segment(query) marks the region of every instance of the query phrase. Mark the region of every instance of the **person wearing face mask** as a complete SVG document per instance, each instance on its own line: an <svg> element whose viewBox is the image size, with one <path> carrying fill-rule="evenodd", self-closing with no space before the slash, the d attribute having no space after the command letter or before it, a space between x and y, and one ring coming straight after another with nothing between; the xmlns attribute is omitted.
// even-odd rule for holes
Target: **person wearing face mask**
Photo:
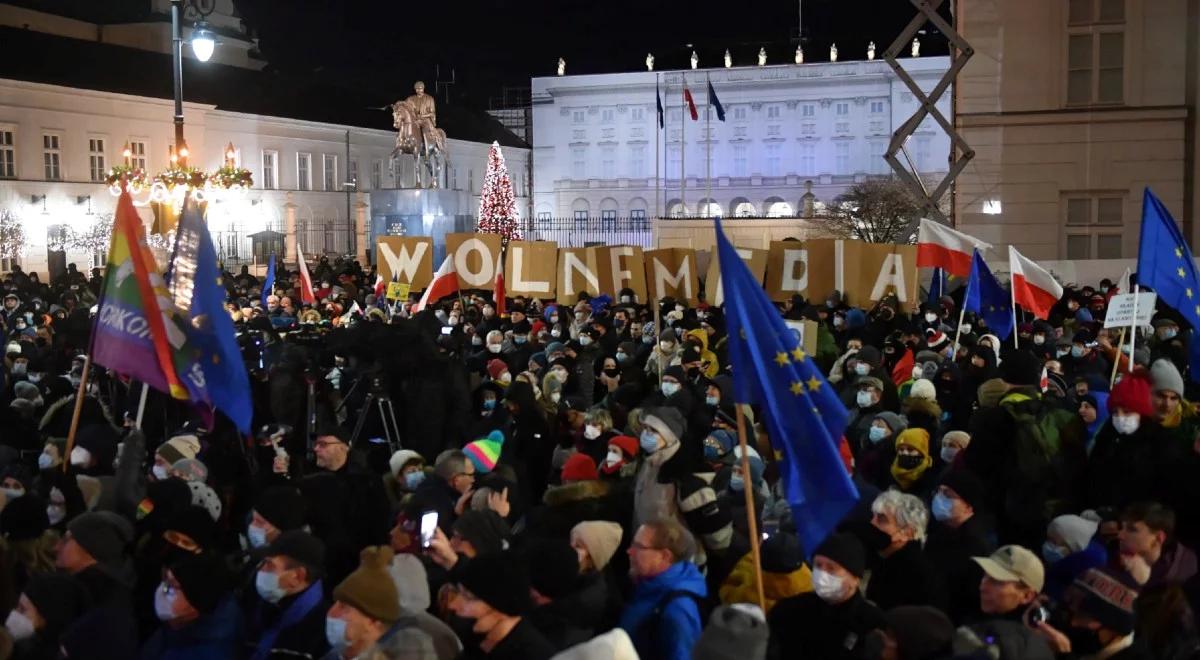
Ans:
<svg viewBox="0 0 1200 660"><path fill-rule="evenodd" d="M394 657L415 653L420 657L436 657L432 639L420 626L415 617L404 613L400 605L400 597L387 569L395 553L387 546L368 546L360 552L360 566L336 586L333 592L333 603L325 616L324 633L332 651L325 657L333 660L350 660L354 658L383 657Z"/></svg>
<svg viewBox="0 0 1200 660"><path fill-rule="evenodd" d="M645 371L648 381L657 381L660 374L669 367L680 364L681 352L677 338L668 330L659 339L654 349L650 354L646 362ZM650 333L643 336L655 336Z"/></svg>
<svg viewBox="0 0 1200 660"><path fill-rule="evenodd" d="M895 440L896 454L889 469L890 480L887 486L898 488L901 492L914 494L923 499L927 498L935 485L937 476L936 471L932 470L933 462L929 449L930 443L930 434L925 428L910 427L898 435Z"/></svg>
<svg viewBox="0 0 1200 660"><path fill-rule="evenodd" d="M885 485L888 480L888 470L895 457L895 438L907 429L907 422L904 417L888 411L879 411L863 419L869 419L869 425L865 430L865 434L860 434L862 429L856 429L854 435L847 434L855 460L856 471L864 479L878 487Z"/></svg>
<svg viewBox="0 0 1200 660"><path fill-rule="evenodd" d="M155 450L154 462L151 471L151 478L160 481L170 477L170 469L176 462L187 459L195 459L201 450L200 440L194 435L188 434L175 436L162 444Z"/></svg>
<svg viewBox="0 0 1200 660"><path fill-rule="evenodd" d="M590 404L596 402L596 363L601 360L604 353L599 342L599 334L590 323L579 330L576 349L573 342L570 348L574 349L574 369L572 374L577 384L578 393Z"/></svg>
<svg viewBox="0 0 1200 660"><path fill-rule="evenodd" d="M853 447L864 447L869 441L869 429L878 413L886 409L879 404L884 384L877 378L866 376L860 378L842 397L844 402L849 399L846 407L852 414L847 427L847 439Z"/></svg>
<svg viewBox="0 0 1200 660"><path fill-rule="evenodd" d="M941 573L924 554L922 547L925 540L929 514L924 504L918 497L893 490L881 492L872 503L872 518L868 524L858 526L857 530L866 548L874 553L872 576L865 595L882 609L887 610L900 605L929 605L946 610L946 593Z"/></svg>
<svg viewBox="0 0 1200 660"><path fill-rule="evenodd" d="M900 402L896 386L883 367L883 355L876 346L865 345L855 354L846 360L846 376L841 387L841 396L848 409L853 409L857 403L858 386L863 379L871 378L879 382L879 396L877 400L883 410L898 411Z"/></svg>
<svg viewBox="0 0 1200 660"><path fill-rule="evenodd" d="M5 626L13 643L13 657L34 659L58 657L60 644L64 633L89 608L88 594L75 579L69 576L55 573L42 573L32 576L24 587L14 607L8 615Z"/></svg>
<svg viewBox="0 0 1200 660"><path fill-rule="evenodd" d="M1152 385L1146 372L1140 369L1131 374L1125 375L1111 390L1107 404L1110 416L1097 435L1086 465L1087 482L1086 503L1089 507L1120 506L1135 501L1152 499L1157 490L1161 469L1163 432L1155 417L1151 396Z"/></svg>
<svg viewBox="0 0 1200 660"><path fill-rule="evenodd" d="M509 550L482 556L471 562L458 576L456 594L450 606L454 614L471 623L473 633L479 637L479 641L468 646L463 657L475 658L488 657L510 659L548 660L557 650L534 626L527 617L532 612L534 604L531 599L531 582L526 563Z"/></svg>
<svg viewBox="0 0 1200 660"><path fill-rule="evenodd" d="M638 439L627 435L616 435L609 439L606 456L599 465L600 479L612 481L626 481L636 473L638 467L639 445Z"/></svg>
<svg viewBox="0 0 1200 660"><path fill-rule="evenodd" d="M829 536L815 551L812 562L812 591L780 600L767 616L771 634L767 658L811 657L832 660L857 660L863 657L863 644L869 632L886 626L883 612L860 592L860 584L866 571L866 554L859 539L848 533L836 533Z"/></svg>
<svg viewBox="0 0 1200 660"><path fill-rule="evenodd" d="M603 462L607 453L609 440L616 435L613 426L612 415L607 409L596 407L588 410L585 418L582 436L576 445L576 450L589 456L598 464Z"/></svg>
<svg viewBox="0 0 1200 660"><path fill-rule="evenodd" d="M1111 364L1097 349L1095 336L1090 330L1082 329L1074 332L1069 356L1060 357L1068 383L1080 377L1086 377L1096 374L1106 377L1110 374Z"/></svg>
<svg viewBox="0 0 1200 660"><path fill-rule="evenodd" d="M497 358L490 360L487 364L487 372L491 382L503 389L508 387L512 382L512 376L508 366L504 361Z"/></svg>
<svg viewBox="0 0 1200 660"><path fill-rule="evenodd" d="M424 458L414 450L402 449L395 452L389 460L389 470L383 477L384 489L392 506L392 511L397 512L404 510L405 505L422 481L426 478L425 463Z"/></svg>
<svg viewBox="0 0 1200 660"><path fill-rule="evenodd" d="M942 478L934 494L931 506L932 520L924 550L928 559L943 572L947 588L950 608L948 612L956 623L962 623L978 612L979 582L982 576L972 557L989 555L995 549L994 538L995 532L991 517L980 510L985 500L984 485L978 478L965 469L948 471Z"/></svg>
<svg viewBox="0 0 1200 660"><path fill-rule="evenodd" d="M514 322L511 327L511 338L503 344L502 358L508 366L510 372L518 373L527 367L530 358L536 351L536 343L530 339L533 335L532 326L529 320L523 319L518 322Z"/></svg>
<svg viewBox="0 0 1200 660"><path fill-rule="evenodd" d="M304 499L294 486L282 485L268 488L260 493L254 503L246 531L247 545L254 550L266 547L284 532L302 528L305 523L305 508Z"/></svg>
<svg viewBox="0 0 1200 660"><path fill-rule="evenodd" d="M1041 556L1046 568L1045 593L1056 602L1061 602L1066 591L1073 581L1089 569L1108 565L1108 554L1103 541L1097 535L1099 521L1078 515L1066 514L1054 518L1047 527L1046 539L1041 548Z"/></svg>
<svg viewBox="0 0 1200 660"><path fill-rule="evenodd" d="M1067 625L1061 628L1045 623L1038 624L1037 632L1044 636L1054 652L1062 656L1110 660L1149 660L1156 656L1142 637L1134 634L1136 623L1136 610L1140 596L1138 587L1129 577L1107 568L1094 568L1086 571L1068 588L1065 600Z"/></svg>
<svg viewBox="0 0 1200 660"><path fill-rule="evenodd" d="M324 621L331 603L325 598L322 580L325 556L323 542L306 532L294 530L282 534L267 548L255 574L254 585L255 598L249 600L245 641L247 657L258 660L281 656L319 658L331 648L324 634Z"/></svg>

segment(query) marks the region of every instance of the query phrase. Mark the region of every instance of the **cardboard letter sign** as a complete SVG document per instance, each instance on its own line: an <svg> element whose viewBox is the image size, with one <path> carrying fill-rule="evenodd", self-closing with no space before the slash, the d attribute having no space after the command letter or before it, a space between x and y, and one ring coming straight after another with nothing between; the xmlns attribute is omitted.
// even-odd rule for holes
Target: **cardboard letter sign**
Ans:
<svg viewBox="0 0 1200 660"><path fill-rule="evenodd" d="M710 261L705 283L706 294L709 304L719 306L724 302L721 280L719 258L715 251ZM757 248L743 248L739 247L735 250L750 270L752 275L760 285L767 268L768 250Z"/></svg>
<svg viewBox="0 0 1200 660"><path fill-rule="evenodd" d="M579 292L584 291L593 296L597 296L601 294L600 277L600 271L597 248L559 248L557 276L559 298L566 300L574 300Z"/></svg>
<svg viewBox="0 0 1200 660"><path fill-rule="evenodd" d="M558 253L557 243L553 242L510 241L507 247L504 266L506 294L511 297L524 296L542 299L555 299L556 270Z"/></svg>
<svg viewBox="0 0 1200 660"><path fill-rule="evenodd" d="M460 289L470 289L493 290L496 272L498 267L501 250L501 238L498 234L472 233L447 233L446 238L447 253L452 255Z"/></svg>
<svg viewBox="0 0 1200 660"><path fill-rule="evenodd" d="M647 297L643 248L634 246L616 246L604 248L598 248L602 257L601 261L607 264L610 276L601 288L618 301L621 289L631 288L639 301L645 301Z"/></svg>
<svg viewBox="0 0 1200 660"><path fill-rule="evenodd" d="M425 288L432 279L432 271L433 240L429 237L380 236L377 240L377 251L376 260L378 270L384 281L391 282L394 274L396 281L407 283L417 290Z"/></svg>
<svg viewBox="0 0 1200 660"><path fill-rule="evenodd" d="M695 250L686 248L668 248L644 252L646 276L651 300L658 301L667 296L686 301L692 306L698 303L699 281L696 260Z"/></svg>

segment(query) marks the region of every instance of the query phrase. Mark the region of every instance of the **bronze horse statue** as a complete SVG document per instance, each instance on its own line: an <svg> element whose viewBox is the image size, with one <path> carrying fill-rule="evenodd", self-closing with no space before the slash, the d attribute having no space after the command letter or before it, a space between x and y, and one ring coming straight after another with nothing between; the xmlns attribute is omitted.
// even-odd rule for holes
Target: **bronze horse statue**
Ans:
<svg viewBox="0 0 1200 660"><path fill-rule="evenodd" d="M438 188L442 173L447 163L446 136L443 130L434 126L428 119L421 119L412 103L406 99L392 104L394 128L398 130L395 147L392 153L393 158L402 153L412 155L414 160L415 186L419 188Z"/></svg>

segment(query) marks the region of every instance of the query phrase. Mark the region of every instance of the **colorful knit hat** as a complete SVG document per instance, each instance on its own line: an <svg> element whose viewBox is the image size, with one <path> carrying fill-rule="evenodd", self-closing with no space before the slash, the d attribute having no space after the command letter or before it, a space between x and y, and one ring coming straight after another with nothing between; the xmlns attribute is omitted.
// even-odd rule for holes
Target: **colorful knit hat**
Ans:
<svg viewBox="0 0 1200 660"><path fill-rule="evenodd" d="M505 439L503 433L499 430L493 430L488 436L469 443L462 450L472 462L479 473L490 473L494 468L500 456Z"/></svg>

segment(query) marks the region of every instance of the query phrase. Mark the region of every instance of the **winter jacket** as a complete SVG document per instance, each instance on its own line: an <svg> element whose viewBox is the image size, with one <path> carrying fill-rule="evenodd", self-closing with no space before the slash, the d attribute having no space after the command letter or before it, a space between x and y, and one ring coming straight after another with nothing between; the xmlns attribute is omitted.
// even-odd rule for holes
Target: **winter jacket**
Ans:
<svg viewBox="0 0 1200 660"><path fill-rule="evenodd" d="M1136 501L1149 500L1158 492L1162 457L1166 448L1161 427L1152 420L1142 419L1140 426L1134 433L1126 436L1117 433L1110 418L1098 433L1087 461L1087 503L1089 507L1114 506L1119 508Z"/></svg>
<svg viewBox="0 0 1200 660"><path fill-rule="evenodd" d="M461 656L462 660L547 660L555 654L554 646L526 619L521 619L505 638L500 641L490 652L484 652L475 646L468 647Z"/></svg>
<svg viewBox="0 0 1200 660"><path fill-rule="evenodd" d="M993 527L983 513L976 513L956 529L936 521L930 523L927 540L924 546L924 552L929 561L943 573L948 591L949 605L948 612L956 622L961 622L979 611L979 584L983 573L971 557L989 556L995 548Z"/></svg>
<svg viewBox="0 0 1200 660"><path fill-rule="evenodd" d="M419 484L409 504L408 511L419 514L426 511L438 511L438 525L448 537L452 534L453 525L457 518L455 510L460 494L438 475L432 474Z"/></svg>
<svg viewBox="0 0 1200 660"><path fill-rule="evenodd" d="M808 565L803 565L798 569L790 573L762 572L764 596L768 613L781 600L812 591L812 576ZM740 559L719 589L721 604L747 603L758 604L754 565L751 554L746 554Z"/></svg>
<svg viewBox="0 0 1200 660"><path fill-rule="evenodd" d="M701 347L699 351L702 363L704 363L701 373L708 378L713 378L720 373L720 365L717 355L709 349L708 344L709 337L707 331L698 328L687 332L682 340L686 341L689 337L699 342Z"/></svg>
<svg viewBox="0 0 1200 660"><path fill-rule="evenodd" d="M692 649L701 632L702 624L700 611L695 599L685 595L666 598L673 591L688 591L702 600L707 594L704 578L694 564L685 561L675 563L664 572L637 585L620 619L620 625L631 637L640 657L661 660L690 660Z"/></svg>
<svg viewBox="0 0 1200 660"><path fill-rule="evenodd" d="M911 540L888 558L877 558L866 594L867 598L886 611L901 605L929 605L946 611L946 597L941 568L934 565L924 554L920 542Z"/></svg>
<svg viewBox="0 0 1200 660"><path fill-rule="evenodd" d="M556 653L593 637L594 630L580 624L573 615L571 602L564 600L557 600L536 607L525 616L523 620L530 624L549 642Z"/></svg>
<svg viewBox="0 0 1200 660"><path fill-rule="evenodd" d="M306 477L298 484L307 506L307 520L313 531L326 545L326 565L329 583L337 583L357 567L359 551L365 546L387 544L389 532L390 512L388 502L378 475L358 466L352 454L343 467L336 471L321 471Z"/></svg>
<svg viewBox="0 0 1200 660"><path fill-rule="evenodd" d="M213 658L236 658L241 648L241 614L233 597L227 597L217 605L215 610L180 628L176 629L164 624L143 645L140 656L143 660L207 660Z"/></svg>
<svg viewBox="0 0 1200 660"><path fill-rule="evenodd" d="M248 612L245 646L247 656L253 660L264 660L268 658L314 659L322 657L330 648L324 633L325 618L331 604L323 595L323 583L318 580L302 592L286 597L275 605L256 597L251 602L252 611ZM272 640L264 639L269 635L273 635Z"/></svg>
<svg viewBox="0 0 1200 660"><path fill-rule="evenodd" d="M999 650L999 658L1019 658L1023 660L1055 660L1055 655L1042 635L1021 621L1015 621L1008 618L998 618L970 624L966 627L981 640L988 640L990 646ZM985 656L973 655L969 657L987 657Z"/></svg>
<svg viewBox="0 0 1200 660"><path fill-rule="evenodd" d="M588 480L548 488L543 497L544 504L529 511L526 518L526 529L532 534L549 537L564 538L569 537L571 529L580 522L588 520L605 520L620 523L626 522L628 509L628 495L618 502L617 493L621 492L612 481Z"/></svg>
<svg viewBox="0 0 1200 660"><path fill-rule="evenodd" d="M886 628L883 612L858 592L845 602L833 605L821 600L813 591L779 601L768 615L770 638L767 657L771 660L811 659L828 660L857 660L863 656L864 642L870 630Z"/></svg>

